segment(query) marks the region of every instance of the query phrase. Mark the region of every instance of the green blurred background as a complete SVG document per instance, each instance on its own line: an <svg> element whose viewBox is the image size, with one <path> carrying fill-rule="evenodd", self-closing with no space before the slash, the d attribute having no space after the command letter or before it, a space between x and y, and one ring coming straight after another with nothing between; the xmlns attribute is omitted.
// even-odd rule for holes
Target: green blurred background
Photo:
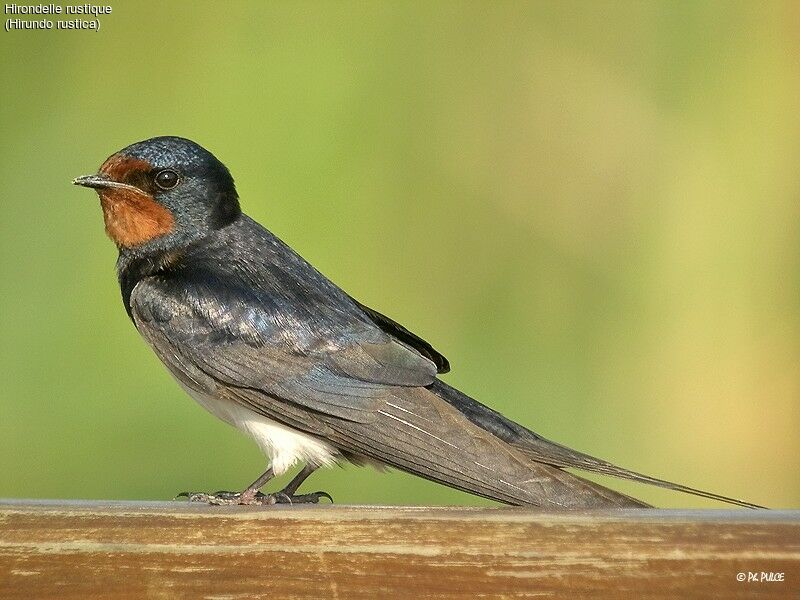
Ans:
<svg viewBox="0 0 800 600"><path fill-rule="evenodd" d="M179 389L127 320L114 276L115 248L105 236L96 195L70 185L71 177L93 172L108 155L133 141L164 134L186 135L212 150L235 174L243 207L354 296L428 338L454 365L446 380L548 437L637 470L776 507L800 506L800 173L800 81L797 3L710 2L435 2L140 2L115 2L99 32L2 32L0 283L0 497L168 499L181 490L239 489L255 478L266 464L253 443L203 411ZM305 489L328 489L339 503L486 503L408 475L348 467L317 474ZM662 506L720 506L697 499L626 483L609 484Z"/></svg>

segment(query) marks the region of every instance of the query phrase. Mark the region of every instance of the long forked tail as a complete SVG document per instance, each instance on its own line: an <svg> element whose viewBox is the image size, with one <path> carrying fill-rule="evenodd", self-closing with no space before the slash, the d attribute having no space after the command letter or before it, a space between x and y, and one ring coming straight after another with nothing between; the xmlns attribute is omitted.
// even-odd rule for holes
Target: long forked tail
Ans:
<svg viewBox="0 0 800 600"><path fill-rule="evenodd" d="M613 464L570 449L547 439L536 436L536 440L516 442L511 444L534 460L540 462L546 462L555 466L577 468L583 470L630 480L672 490L752 509L762 509L767 508L756 504L657 478L619 467Z"/></svg>
<svg viewBox="0 0 800 600"><path fill-rule="evenodd" d="M765 507L741 500L713 493L657 478L626 469L551 441L514 422L449 385L437 380L429 389L461 412L471 421L517 449L535 462L562 468L568 467L634 481L752 509L764 509Z"/></svg>

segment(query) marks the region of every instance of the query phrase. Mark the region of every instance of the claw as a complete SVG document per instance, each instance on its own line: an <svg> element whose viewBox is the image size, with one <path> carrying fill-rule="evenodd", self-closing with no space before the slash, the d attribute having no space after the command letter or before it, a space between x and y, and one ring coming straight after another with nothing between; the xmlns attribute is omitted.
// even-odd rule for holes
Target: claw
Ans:
<svg viewBox="0 0 800 600"><path fill-rule="evenodd" d="M291 498L292 502L297 503L311 503L318 504L321 498L327 498L333 505L333 500L331 496L327 493L322 491L317 491L317 492L299 495L292 496Z"/></svg>
<svg viewBox="0 0 800 600"><path fill-rule="evenodd" d="M185 491L176 495L173 499L173 502L185 497L188 502L209 502L210 496L203 492L191 492Z"/></svg>

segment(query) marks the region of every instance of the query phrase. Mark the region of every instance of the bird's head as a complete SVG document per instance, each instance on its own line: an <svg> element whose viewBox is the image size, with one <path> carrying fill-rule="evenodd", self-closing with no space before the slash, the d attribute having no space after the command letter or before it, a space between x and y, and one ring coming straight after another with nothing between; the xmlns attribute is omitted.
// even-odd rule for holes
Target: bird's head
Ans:
<svg viewBox="0 0 800 600"><path fill-rule="evenodd" d="M73 184L94 188L99 195L107 233L122 251L141 253L172 249L182 246L230 223L240 215L240 209L233 179L228 170L215 156L197 144L185 138L167 136L153 138L133 144L115 153L104 162L97 174L75 178Z"/></svg>

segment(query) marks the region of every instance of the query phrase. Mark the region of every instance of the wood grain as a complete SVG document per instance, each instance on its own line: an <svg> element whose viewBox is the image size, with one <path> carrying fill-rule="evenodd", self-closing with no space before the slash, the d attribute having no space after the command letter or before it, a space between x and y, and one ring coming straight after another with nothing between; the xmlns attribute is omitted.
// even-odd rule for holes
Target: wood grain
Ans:
<svg viewBox="0 0 800 600"><path fill-rule="evenodd" d="M216 600L285 599L570 598L768 598L800 600L800 511L687 511L641 510L558 513L510 508L489 509L338 506L296 507L208 507L177 503L0 501L0 599L183 598ZM763 573L783 574L784 581L737 581L737 573L754 573L759 580Z"/></svg>

